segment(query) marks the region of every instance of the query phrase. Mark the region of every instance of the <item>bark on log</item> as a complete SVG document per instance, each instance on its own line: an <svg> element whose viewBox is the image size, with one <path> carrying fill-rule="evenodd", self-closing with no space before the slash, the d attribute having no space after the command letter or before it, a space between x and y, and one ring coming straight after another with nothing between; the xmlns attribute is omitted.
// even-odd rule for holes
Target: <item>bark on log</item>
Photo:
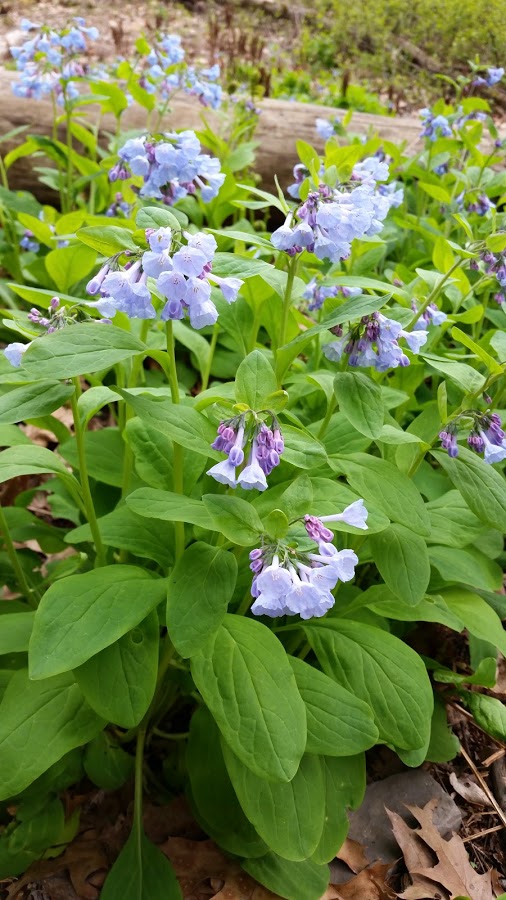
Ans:
<svg viewBox="0 0 506 900"><path fill-rule="evenodd" d="M283 187L292 182L292 168L298 160L296 152L296 140L301 139L313 144L317 150L323 151L323 143L314 130L316 117L330 118L341 111L318 105L268 99L259 104L262 110L255 138L258 143L256 162L256 168L262 179L262 183L268 190L273 188L275 174ZM4 72L0 77L0 136L21 125L28 125L26 134L51 135L52 109L50 102L26 100L15 97L11 92L10 83L13 77ZM360 134L377 134L383 138L393 142L405 141L408 151L419 147L420 122L416 117L394 118L354 112L351 123L351 130ZM164 121L162 129L186 128L197 129L202 126L201 116L204 111L207 120L220 131L223 127L219 120L219 115L203 108L194 98L175 96L171 113ZM40 165L40 159L23 158L15 162L9 173L9 180L13 189L24 189L32 192L43 202L55 203L55 193L38 182L33 166ZM146 113L140 107L132 106L123 115L123 130L145 129ZM107 142L106 132L115 132L115 123L112 116L104 116L101 125L103 143ZM0 148L3 156L24 138L18 135L13 141L6 141ZM94 107L88 107L91 120L98 115Z"/></svg>

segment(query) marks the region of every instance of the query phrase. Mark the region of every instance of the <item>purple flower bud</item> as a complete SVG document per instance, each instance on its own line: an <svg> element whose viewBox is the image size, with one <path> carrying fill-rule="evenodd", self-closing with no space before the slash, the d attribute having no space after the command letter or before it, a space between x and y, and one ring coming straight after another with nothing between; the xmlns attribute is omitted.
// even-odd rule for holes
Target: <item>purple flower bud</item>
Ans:
<svg viewBox="0 0 506 900"><path fill-rule="evenodd" d="M251 561L259 559L263 556L263 550L260 548L254 548L249 554L249 558Z"/></svg>

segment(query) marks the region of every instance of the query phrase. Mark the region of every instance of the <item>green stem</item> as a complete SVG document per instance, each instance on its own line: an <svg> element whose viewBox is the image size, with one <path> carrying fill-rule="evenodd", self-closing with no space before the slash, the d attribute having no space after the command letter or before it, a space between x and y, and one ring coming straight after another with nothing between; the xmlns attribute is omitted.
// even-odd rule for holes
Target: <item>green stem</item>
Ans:
<svg viewBox="0 0 506 900"><path fill-rule="evenodd" d="M73 175L72 152L73 151L71 125L72 117L72 113L70 107L66 103L66 133L67 155L66 178L66 212L71 211L73 205L72 200L72 185Z"/></svg>
<svg viewBox="0 0 506 900"><path fill-rule="evenodd" d="M239 605L235 611L235 615L243 616L247 613L253 601L250 590L248 589Z"/></svg>
<svg viewBox="0 0 506 900"><path fill-rule="evenodd" d="M450 277L453 272L462 264L462 259L457 259L450 268L440 279L433 289L429 294L416 313L405 330L408 331L412 331L414 326L428 307L439 295L444 285Z"/></svg>
<svg viewBox="0 0 506 900"><path fill-rule="evenodd" d="M130 444L126 440L125 445L123 467L122 496L125 496L129 491L132 474L134 459L134 455ZM132 363L129 377L127 383L128 388L136 387L139 379L139 375L142 370L143 354L139 353L134 359ZM139 338L142 343L145 343L150 325L150 320L143 320L141 326ZM125 412L121 430L123 431L128 421L134 414L134 410L126 403L124 404Z"/></svg>
<svg viewBox="0 0 506 900"><path fill-rule="evenodd" d="M175 357L175 346L172 320L166 321L166 332L167 354L169 362L169 369L168 373L172 402L176 404L180 403L180 396L178 380ZM173 488L175 493L184 494L184 460L183 449L180 445L173 441ZM185 545L184 522L174 522L175 542L175 562L183 555Z"/></svg>
<svg viewBox="0 0 506 900"><path fill-rule="evenodd" d="M146 735L146 728L142 728L137 732L135 763L135 778L134 801L134 827L137 829L139 836L142 832L143 825L142 823L143 801L143 764L144 750Z"/></svg>
<svg viewBox="0 0 506 900"><path fill-rule="evenodd" d="M86 517L90 526L96 553L95 566L105 565L105 552L100 533L90 488L84 440L84 431L81 425L78 406L78 401L81 391L79 377L72 378L75 390L71 398L71 403L78 456L80 481Z"/></svg>
<svg viewBox="0 0 506 900"><path fill-rule="evenodd" d="M0 532L4 541L7 553L13 569L21 592L28 602L33 608L37 608L37 602L38 592L30 586L20 563L19 558L13 543L7 521L2 507L0 504Z"/></svg>
<svg viewBox="0 0 506 900"><path fill-rule="evenodd" d="M331 418L335 410L337 403L335 396L334 395L328 403L326 414L323 420L317 435L318 439L322 438L326 432Z"/></svg>
<svg viewBox="0 0 506 900"><path fill-rule="evenodd" d="M290 311L292 290L298 262L297 256L293 256L290 260L288 267L287 280L283 303L282 317L279 340L279 347L283 347L286 342L289 315Z"/></svg>
<svg viewBox="0 0 506 900"><path fill-rule="evenodd" d="M214 326L207 359L205 366L201 374L202 376L201 392L205 391L208 387L211 369L217 344L219 332L219 325L215 324Z"/></svg>

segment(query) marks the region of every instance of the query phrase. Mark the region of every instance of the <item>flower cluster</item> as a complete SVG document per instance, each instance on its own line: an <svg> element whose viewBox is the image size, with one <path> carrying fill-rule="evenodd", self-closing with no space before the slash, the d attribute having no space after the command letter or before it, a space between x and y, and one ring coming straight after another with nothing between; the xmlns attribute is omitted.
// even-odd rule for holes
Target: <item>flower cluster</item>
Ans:
<svg viewBox="0 0 506 900"><path fill-rule="evenodd" d="M506 458L506 435L502 428L501 417L496 413L483 413L473 410L466 410L447 425L439 435L443 449L447 451L450 457L458 457L458 446L457 441L458 437L460 420L472 417L472 428L467 437L467 443L471 450L484 455L484 461L490 465L501 461Z"/></svg>
<svg viewBox="0 0 506 900"><path fill-rule="evenodd" d="M422 130L420 136L428 138L432 141L442 137L448 137L452 135L452 129L448 118L441 114L435 115L429 108L425 108L420 111L420 117L422 121Z"/></svg>
<svg viewBox="0 0 506 900"><path fill-rule="evenodd" d="M423 312L420 317L413 326L413 331L426 331L429 325L439 326L440 325L447 320L447 315L437 307L436 303L431 303ZM417 313L418 309L416 304L413 300L412 305L413 312Z"/></svg>
<svg viewBox="0 0 506 900"><path fill-rule="evenodd" d="M349 257L352 241L377 234L382 229L384 220L390 208L399 202L398 192L378 189L377 182L388 177L388 164L374 157L362 161L354 167L349 183L333 189L323 183L309 193L306 199L294 212L290 212L284 224L274 232L271 239L275 248L284 251L293 256L305 249L313 253L319 258L335 262ZM294 171L296 182L291 188L297 188L303 171L296 167Z"/></svg>
<svg viewBox="0 0 506 900"><path fill-rule="evenodd" d="M476 259L471 260L470 267L475 270L480 270L480 262L482 262L484 273L494 278L497 282L497 290L494 295L494 299L498 304L502 304L506 303L506 250L495 253L486 249L480 255L480 261Z"/></svg>
<svg viewBox="0 0 506 900"><path fill-rule="evenodd" d="M331 361L339 362L345 353L348 357L348 365L355 367L375 367L380 373L396 367L409 365L409 359L398 343L400 339L404 339L412 353L417 353L427 340L427 331L422 327L411 332L403 330L400 323L386 317L377 311L362 318L359 323L343 333L342 326L336 326L332 331L339 339L328 343L323 348L324 355Z"/></svg>
<svg viewBox="0 0 506 900"><path fill-rule="evenodd" d="M335 116L333 119L329 120L321 118L317 118L315 122L316 131L320 138L326 141L335 135L341 124L340 116Z"/></svg>
<svg viewBox="0 0 506 900"><path fill-rule="evenodd" d="M38 99L52 95L60 105L75 98L80 94L75 80L85 75L85 68L80 58L87 50L87 40L97 40L99 31L94 27L87 28L83 18L75 17L73 25L57 30L36 24L26 19L22 21L21 28L33 35L19 47L11 48L11 53L16 62L16 67L20 74L20 79L13 83L12 90L17 97Z"/></svg>
<svg viewBox="0 0 506 900"><path fill-rule="evenodd" d="M167 300L160 314L162 320L181 319L188 315L191 326L197 329L214 324L219 316L211 297L212 283L218 286L227 302L234 302L243 282L236 278L222 278L212 273L212 263L217 244L213 236L202 233L192 234L184 232L186 243L183 243L181 234L168 228L146 230L146 236L150 249L131 260L121 269L118 265L118 259L122 254L117 254L105 263L97 274L87 285L87 292L93 296L100 293L107 306L109 316L120 310L131 318L149 319L157 317L147 280L149 276L155 280L154 290Z"/></svg>
<svg viewBox="0 0 506 900"><path fill-rule="evenodd" d="M284 449L284 443L279 424L275 416L268 411L264 411L271 422L270 428L265 420L261 421L254 411L249 410L219 424L217 437L211 446L214 449L227 454L227 459L213 466L207 473L217 481L233 488L239 486L246 490L256 489L262 491L268 487L266 478L279 463ZM245 458L248 445L249 449L246 465L242 468ZM240 469L238 475L236 469Z"/></svg>
<svg viewBox="0 0 506 900"><path fill-rule="evenodd" d="M346 508L343 513L324 517L305 516L303 520L308 537L318 546L312 550L302 550L284 542L266 543L250 552L250 568L253 573L251 594L255 598L251 608L252 614L273 617L285 615L298 615L303 619L323 616L336 602L331 592L338 582L349 582L354 576L354 570L359 558L352 550L345 549L338 551L332 542L333 532L325 526L325 522L340 521L360 529L367 529L366 520L368 514L363 500L358 500Z"/></svg>
<svg viewBox="0 0 506 900"><path fill-rule="evenodd" d="M28 252L39 253L40 245L33 232L29 229L25 229L19 242L20 249ZM61 238L57 238L54 224L45 222L44 211L41 211L38 216L39 220L46 224L51 234L55 236L55 244L56 248L63 248L68 246L69 241Z"/></svg>
<svg viewBox="0 0 506 900"><path fill-rule="evenodd" d="M336 285L325 285L318 281L313 277L307 284L303 296L304 299L309 301L308 310L312 311L320 309L326 299L333 297L341 296L347 298L360 295L362 293L360 288L356 288Z"/></svg>
<svg viewBox="0 0 506 900"><path fill-rule="evenodd" d="M174 34L158 34L143 60L144 66L139 83L142 88L151 94L157 94L162 102L169 100L177 91L181 90L190 95L197 96L202 105L216 109L222 104L222 89L218 81L220 74L220 67L216 65L198 70L184 62L185 52L179 36Z"/></svg>
<svg viewBox="0 0 506 900"><path fill-rule="evenodd" d="M112 218L123 217L128 218L132 209L132 204L125 201L121 192L117 192L112 203L110 205L105 212L105 215Z"/></svg>
<svg viewBox="0 0 506 900"><path fill-rule="evenodd" d="M486 71L484 76L478 75L473 81L473 86L482 86L491 87L498 83L503 78L505 69L502 67L489 67Z"/></svg>
<svg viewBox="0 0 506 900"><path fill-rule="evenodd" d="M118 152L119 160L108 173L110 181L124 180L134 176L142 178L143 183L138 192L141 197L163 200L167 205L172 205L187 195L195 193L199 188L203 202L209 202L216 196L225 179L225 174L220 171L220 163L218 159L201 153L201 145L194 132L189 130L178 133L168 133L159 141L145 136L128 140Z"/></svg>

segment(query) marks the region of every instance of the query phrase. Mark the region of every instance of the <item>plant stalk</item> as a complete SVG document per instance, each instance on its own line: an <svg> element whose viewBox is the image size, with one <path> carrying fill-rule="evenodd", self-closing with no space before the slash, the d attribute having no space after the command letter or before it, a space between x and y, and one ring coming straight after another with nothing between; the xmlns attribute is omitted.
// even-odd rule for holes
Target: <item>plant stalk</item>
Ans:
<svg viewBox="0 0 506 900"><path fill-rule="evenodd" d="M80 481L86 517L90 526L96 553L95 567L105 566L105 550L100 533L90 487L84 440L84 430L81 425L78 406L78 401L81 391L79 377L72 378L75 390L71 398L71 403L78 456Z"/></svg>

